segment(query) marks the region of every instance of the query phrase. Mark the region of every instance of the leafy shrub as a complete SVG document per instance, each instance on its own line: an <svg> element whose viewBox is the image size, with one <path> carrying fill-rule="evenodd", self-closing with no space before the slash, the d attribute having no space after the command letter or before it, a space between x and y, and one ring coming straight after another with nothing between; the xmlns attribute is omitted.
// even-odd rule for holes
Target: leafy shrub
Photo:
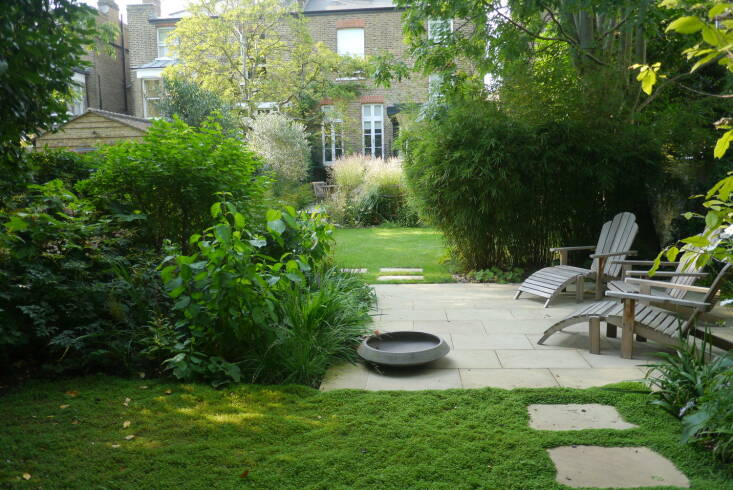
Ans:
<svg viewBox="0 0 733 490"><path fill-rule="evenodd" d="M713 449L714 454L721 459L727 461L733 459L733 367L733 357L727 356L729 363L728 370L715 376L703 394L698 400L697 410L684 417L682 440L684 442L698 441Z"/></svg>
<svg viewBox="0 0 733 490"><path fill-rule="evenodd" d="M474 281L484 283L499 283L501 284L521 282L524 277L524 270L520 268L516 268L509 270L503 270L497 267L490 267L492 268L481 270L471 271L467 274L467 278Z"/></svg>
<svg viewBox="0 0 733 490"><path fill-rule="evenodd" d="M179 316L174 335L159 335L175 339L167 348L171 356L166 362L176 376L183 379L206 379L218 384L245 379L249 381L316 383L333 359L344 358L363 332L362 325L368 321L367 312L373 301L366 284L339 280L332 272L325 272L332 240L332 228L318 215L297 214L291 207L282 212L269 210L266 217L267 225L265 232L255 233L233 204L223 201L212 206L212 215L218 222L202 235L193 235L191 241L198 251L191 255L172 255L167 260L171 263L162 270L162 276Z"/></svg>
<svg viewBox="0 0 733 490"><path fill-rule="evenodd" d="M332 180L337 186L337 190L332 195L327 203L328 212L335 221L345 225L372 226L387 222L391 222L406 226L416 226L419 218L409 200L400 159L373 159L358 155L351 155L337 161L332 166Z"/></svg>
<svg viewBox="0 0 733 490"><path fill-rule="evenodd" d="M271 200L275 203L272 207L279 207L290 206L298 210L304 209L315 202L315 195L311 184L285 183L280 182L274 185L277 194L273 194Z"/></svg>
<svg viewBox="0 0 733 490"><path fill-rule="evenodd" d="M718 375L733 367L733 358L722 357L712 358L712 345L704 341L700 346L694 338L681 339L673 353L658 353L663 361L651 367L647 377L651 385L658 388L654 395L658 398L652 402L677 417L682 417L690 410L695 408L698 400L710 386Z"/></svg>
<svg viewBox="0 0 733 490"><path fill-rule="evenodd" d="M155 269L160 258L135 246L135 236L124 228L122 219L99 217L95 209L64 188L58 179L42 185L32 185L24 199L25 207L0 211L4 228L0 235L0 280L3 286L0 292L0 369L7 369L13 363L16 369L43 367L55 372L100 369L116 372L125 372L146 362L138 352L148 332L146 324L151 316L165 307L167 302Z"/></svg>
<svg viewBox="0 0 733 490"><path fill-rule="evenodd" d="M160 248L166 238L172 240L184 249L188 246L188 238L194 231L204 229L209 221L209 209L217 199L216 192L230 192L239 209L247 216L259 215L266 182L258 173L261 166L259 160L236 139L224 135L218 125L209 122L199 129L195 129L176 119L171 122L159 120L152 125L142 142L126 142L106 147L94 155L97 169L90 179L80 184L80 188L92 196L96 203L115 212L140 212L146 219L140 229L141 237L154 247Z"/></svg>
<svg viewBox="0 0 733 490"><path fill-rule="evenodd" d="M246 138L247 142L252 150L260 156L266 164L266 167L274 172L278 180L289 182L301 182L306 178L310 164L310 151L305 126L278 112L260 114L249 122L250 128Z"/></svg>
<svg viewBox="0 0 733 490"><path fill-rule="evenodd" d="M196 82L177 77L163 77L164 89L158 104L161 115L171 119L175 116L179 118L187 124L194 127L203 127L208 123L215 122L221 126L224 133L231 136L235 135L239 129L238 124L231 105L225 102L215 93L200 87Z"/></svg>
<svg viewBox="0 0 733 490"><path fill-rule="evenodd" d="M595 243L601 224L619 211L635 211L641 229L652 230L646 198L646 185L655 180L662 162L662 154L644 132L633 126L602 117L592 124L570 118L530 122L515 117L492 100L452 101L442 116L404 125L401 136L407 181L416 198L421 216L442 230L461 267L469 271L495 266L504 269L515 267L534 267L547 264L551 259L549 248L562 244ZM644 242L634 247L644 251Z"/></svg>
<svg viewBox="0 0 733 490"><path fill-rule="evenodd" d="M661 362L652 366L647 376L649 383L657 388L654 393L655 398L652 402L677 417L682 419L683 429L681 440L688 443L698 441L713 448L715 454L722 459L730 459L733 455L733 352L722 356L715 356L712 351L712 345L705 339L698 343L694 338L689 337L680 341L671 354L660 352Z"/></svg>

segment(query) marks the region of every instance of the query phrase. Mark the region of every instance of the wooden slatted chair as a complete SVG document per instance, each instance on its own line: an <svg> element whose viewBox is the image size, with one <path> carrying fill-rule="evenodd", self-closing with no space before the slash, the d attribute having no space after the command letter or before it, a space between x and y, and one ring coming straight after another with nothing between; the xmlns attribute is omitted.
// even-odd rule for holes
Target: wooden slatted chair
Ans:
<svg viewBox="0 0 733 490"><path fill-rule="evenodd" d="M598 301L583 307L565 319L556 323L547 330L537 344L543 344L552 335L571 325L588 322L589 326L590 348L591 353L600 353L600 321L605 320L608 326L607 336L616 337L616 327L622 327L621 350L621 358L631 358L633 353L633 338L635 334L662 344L676 344L679 337L691 334L700 336L701 332L694 327L700 315L711 310L715 304L716 297L724 277L729 272L732 264L726 264L714 280L709 288L632 278L625 280L631 284L656 286L695 292L704 293L703 299L699 301L669 297L662 298L645 294L616 291L607 291L605 296L621 299L621 302L610 300ZM685 316L665 308L647 305L638 305L637 302L651 302L664 306L683 306L689 308L690 313ZM727 341L712 337L712 344L724 348L731 348Z"/></svg>
<svg viewBox="0 0 733 490"><path fill-rule="evenodd" d="M576 297L579 302L583 300L585 279L595 280L596 299L600 299L604 290L604 285L608 280L618 278L623 266L607 259L612 258L624 259L629 255L634 255L635 251L629 250L638 232L638 225L635 221L635 215L628 212L618 213L611 221L606 222L603 226L596 246L557 247L549 250L554 253L558 253L560 258L560 265L544 268L532 274L520 285L514 299L518 299L522 293L529 293L547 299L543 307L548 307L551 301L566 290L571 285L576 285ZM568 252L579 250L595 250L595 254L589 255L593 260L590 270L568 265Z"/></svg>

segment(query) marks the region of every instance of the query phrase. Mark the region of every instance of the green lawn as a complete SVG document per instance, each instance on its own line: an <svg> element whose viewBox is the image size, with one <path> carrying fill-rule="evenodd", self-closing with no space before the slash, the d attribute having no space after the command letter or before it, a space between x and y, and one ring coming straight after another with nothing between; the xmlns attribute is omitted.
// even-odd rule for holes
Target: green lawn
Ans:
<svg viewBox="0 0 733 490"><path fill-rule="evenodd" d="M217 391L207 386L152 380L127 380L100 375L52 382L33 381L0 397L0 487L69 488L391 488L446 488L542 489L563 488L554 482L554 468L544 449L561 445L588 444L649 447L672 460L690 479L694 488L709 489L731 488L731 470L715 463L708 451L678 444L679 422L656 407L649 405L647 393L622 391L618 387L640 389L640 384L616 385L618 389L454 390L435 392L377 392L340 391L324 393L300 386L272 387L241 385ZM628 422L640 425L638 429L541 432L528 428L527 404L538 403L601 403L615 405ZM25 472L32 477L28 482L21 479Z"/></svg>
<svg viewBox="0 0 733 490"><path fill-rule="evenodd" d="M398 281L402 282L453 282L448 265L440 265L440 260L446 256L446 251L443 245L441 232L430 228L398 228L377 227L360 229L340 229L336 231L336 242L335 261L342 268L368 268L366 279L370 282L376 282L380 267L422 267L424 272L425 281Z"/></svg>

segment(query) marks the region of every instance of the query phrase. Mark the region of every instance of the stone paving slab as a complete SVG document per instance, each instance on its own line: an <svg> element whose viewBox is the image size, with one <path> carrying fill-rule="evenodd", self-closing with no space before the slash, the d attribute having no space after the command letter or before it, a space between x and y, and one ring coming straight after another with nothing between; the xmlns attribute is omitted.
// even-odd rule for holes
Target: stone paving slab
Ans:
<svg viewBox="0 0 733 490"><path fill-rule="evenodd" d="M409 391L422 390L432 390L455 389L462 387L459 374L457 369L404 368L402 369L386 369L381 372L370 372L366 384L366 390L372 391L393 390Z"/></svg>
<svg viewBox="0 0 733 490"><path fill-rule="evenodd" d="M452 369L467 368L493 368L497 369L501 368L498 358L495 351L486 349L478 350L471 350L453 349L443 358L428 364L432 368Z"/></svg>
<svg viewBox="0 0 733 490"><path fill-rule="evenodd" d="M529 427L538 430L561 431L595 429L605 429L624 430L638 427L637 425L626 422L614 406L595 404L534 404L527 406L530 417Z"/></svg>
<svg viewBox="0 0 733 490"><path fill-rule="evenodd" d="M690 484L686 476L682 473L667 459L648 448L641 447L563 446L549 449L548 453L557 468L556 482L570 487L611 488L626 488L668 486L689 488Z"/></svg>
<svg viewBox="0 0 733 490"><path fill-rule="evenodd" d="M359 274L365 274L369 271L365 268L343 268L342 267L341 272Z"/></svg>
<svg viewBox="0 0 733 490"><path fill-rule="evenodd" d="M424 280L424 276L420 275L385 275L383 276L378 276L377 279L379 281L385 281L406 280Z"/></svg>
<svg viewBox="0 0 733 490"><path fill-rule="evenodd" d="M489 387L506 389L523 388L539 388L558 387L558 384L548 369L471 369L459 369L463 387L467 389L474 388L482 388Z"/></svg>
<svg viewBox="0 0 733 490"><path fill-rule="evenodd" d="M620 339L608 339L602 326L601 355L589 354L588 325L576 325L552 336L544 347L536 344L543 331L556 321L579 308L573 297L561 298L549 308L543 308L543 301L522 298L513 300L517 285L468 284L379 284L373 286L378 296L378 309L371 313L374 322L369 329L381 331L419 330L441 335L451 347L451 354L436 364L404 372L379 373L362 365L333 366L323 383L322 389L429 389L497 387L509 389L559 386L581 388L642 379L647 371L641 365L649 362L653 353L663 349L653 342L635 343L633 360L620 359Z"/></svg>
<svg viewBox="0 0 733 490"><path fill-rule="evenodd" d="M585 360L577 351L563 350L535 350L531 349L521 350L497 350L497 354L501 363L503 368L590 368L590 366Z"/></svg>
<svg viewBox="0 0 733 490"><path fill-rule="evenodd" d="M380 273L422 273L424 269L420 268L410 268L390 267L386 267L384 268L380 268Z"/></svg>

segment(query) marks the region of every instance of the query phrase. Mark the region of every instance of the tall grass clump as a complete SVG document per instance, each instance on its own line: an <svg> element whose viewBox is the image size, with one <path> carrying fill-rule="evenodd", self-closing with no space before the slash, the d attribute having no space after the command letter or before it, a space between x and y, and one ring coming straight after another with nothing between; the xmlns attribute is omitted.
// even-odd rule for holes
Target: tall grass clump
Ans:
<svg viewBox="0 0 733 490"><path fill-rule="evenodd" d="M372 226L387 222L391 222L404 226L415 226L418 222L417 214L411 205L404 177L401 160L393 158L385 159L378 158L374 159L358 155L351 155L334 163L331 173L332 181L337 187L327 204L331 217L340 224L354 226Z"/></svg>

